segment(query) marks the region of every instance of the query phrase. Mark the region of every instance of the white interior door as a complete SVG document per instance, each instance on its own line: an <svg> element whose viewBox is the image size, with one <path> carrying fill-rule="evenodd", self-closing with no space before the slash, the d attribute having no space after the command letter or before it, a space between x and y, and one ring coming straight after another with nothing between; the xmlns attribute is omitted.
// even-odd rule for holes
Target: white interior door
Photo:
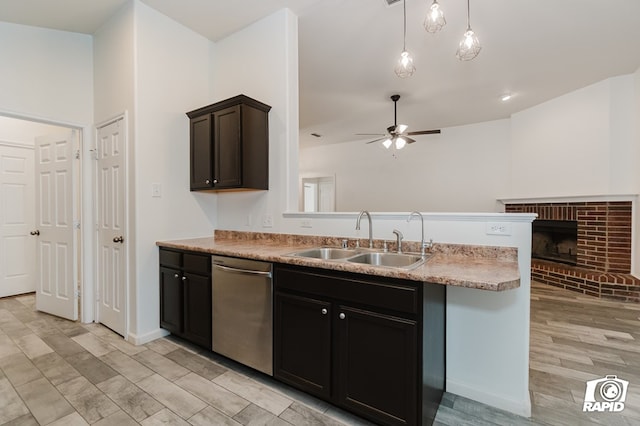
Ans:
<svg viewBox="0 0 640 426"><path fill-rule="evenodd" d="M35 237L29 234L35 229L34 150L32 146L21 146L14 144L7 144L0 142L0 297L3 297L35 291L35 275L34 261L36 257Z"/></svg>
<svg viewBox="0 0 640 426"><path fill-rule="evenodd" d="M119 119L98 129L97 146L97 189L96 193L97 203L98 242L97 261L97 321L125 337L126 331L126 251L127 247L125 223L126 196L125 191L126 172L125 163L126 136L124 119Z"/></svg>
<svg viewBox="0 0 640 426"><path fill-rule="evenodd" d="M41 311L72 320L77 320L78 316L77 290L78 286L77 261L77 248L74 242L76 237L74 224L76 200L74 189L76 184L74 171L75 154L79 148L78 131L71 130L63 135L54 135L35 138L36 213L36 253L37 265L36 308Z"/></svg>

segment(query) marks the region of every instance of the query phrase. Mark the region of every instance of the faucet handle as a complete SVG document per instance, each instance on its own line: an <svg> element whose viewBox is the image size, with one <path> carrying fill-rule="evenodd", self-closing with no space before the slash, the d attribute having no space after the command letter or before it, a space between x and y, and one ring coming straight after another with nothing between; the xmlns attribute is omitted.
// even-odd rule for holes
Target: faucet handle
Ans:
<svg viewBox="0 0 640 426"><path fill-rule="evenodd" d="M348 247L348 239L342 239L341 243L341 247L344 249L347 249Z"/></svg>

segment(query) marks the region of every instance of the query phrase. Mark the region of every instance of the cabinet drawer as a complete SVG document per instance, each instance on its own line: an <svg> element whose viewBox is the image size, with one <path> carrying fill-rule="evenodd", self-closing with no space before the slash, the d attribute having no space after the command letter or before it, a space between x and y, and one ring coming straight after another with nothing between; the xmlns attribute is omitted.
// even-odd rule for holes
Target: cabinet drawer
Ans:
<svg viewBox="0 0 640 426"><path fill-rule="evenodd" d="M211 255L205 255L189 253L184 253L183 258L183 266L184 270L201 274L202 275L210 275L211 271Z"/></svg>
<svg viewBox="0 0 640 426"><path fill-rule="evenodd" d="M338 273L334 272L330 273L307 268L303 271L288 267L277 267L275 277L275 284L277 289L284 289L365 305L410 314L419 314L420 302L419 285L401 280L381 277L371 278L354 274Z"/></svg>
<svg viewBox="0 0 640 426"><path fill-rule="evenodd" d="M172 266L178 268L182 267L182 253L161 248L159 254L159 261L161 265L168 266Z"/></svg>

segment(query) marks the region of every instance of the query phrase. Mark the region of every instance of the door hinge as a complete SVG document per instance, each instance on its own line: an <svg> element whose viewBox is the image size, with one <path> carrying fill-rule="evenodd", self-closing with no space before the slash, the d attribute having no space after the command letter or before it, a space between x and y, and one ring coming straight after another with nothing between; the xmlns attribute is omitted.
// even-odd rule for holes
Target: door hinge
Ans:
<svg viewBox="0 0 640 426"><path fill-rule="evenodd" d="M80 298L81 293L79 289L78 291L76 288L75 293L75 298Z"/></svg>
<svg viewBox="0 0 640 426"><path fill-rule="evenodd" d="M75 159L80 159L80 150L76 150L75 155Z"/></svg>
<svg viewBox="0 0 640 426"><path fill-rule="evenodd" d="M80 221L74 221L73 226L76 229L80 229L81 227Z"/></svg>

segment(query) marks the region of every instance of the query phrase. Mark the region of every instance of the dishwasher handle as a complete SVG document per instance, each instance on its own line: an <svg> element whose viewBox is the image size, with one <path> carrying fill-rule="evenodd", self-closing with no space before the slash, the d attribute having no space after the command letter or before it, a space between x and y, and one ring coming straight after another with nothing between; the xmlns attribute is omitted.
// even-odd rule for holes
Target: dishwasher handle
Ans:
<svg viewBox="0 0 640 426"><path fill-rule="evenodd" d="M217 269L231 273L264 276L269 278L273 277L271 272L256 271L254 270L240 269L221 265L213 263L213 269Z"/></svg>

